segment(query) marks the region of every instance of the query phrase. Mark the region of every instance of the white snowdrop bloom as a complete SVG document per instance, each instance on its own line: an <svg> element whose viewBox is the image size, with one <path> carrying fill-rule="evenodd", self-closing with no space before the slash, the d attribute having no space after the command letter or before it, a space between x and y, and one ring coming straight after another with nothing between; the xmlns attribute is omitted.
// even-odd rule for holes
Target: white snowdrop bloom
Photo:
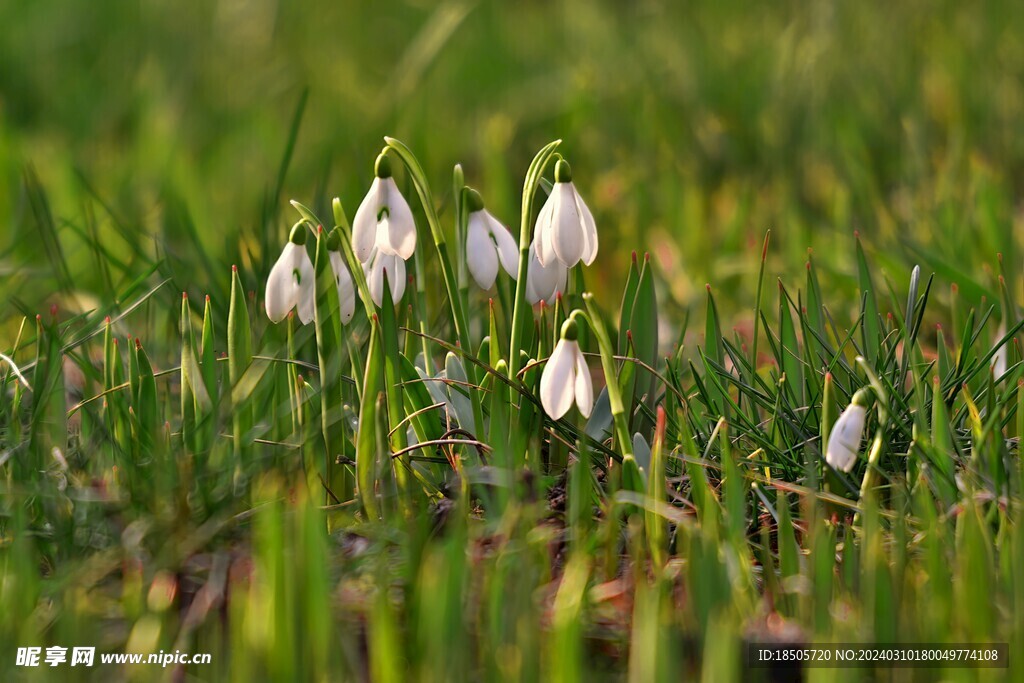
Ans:
<svg viewBox="0 0 1024 683"><path fill-rule="evenodd" d="M1009 343L1000 345L996 350L991 361L994 377L997 381L1006 372L1008 365L1008 347ZM1005 324L1001 324L996 333L997 341L1002 339L1006 334L1006 329Z"/></svg>
<svg viewBox="0 0 1024 683"><path fill-rule="evenodd" d="M363 267L366 275L368 288L372 299L376 306L382 306L384 275L386 271L393 304L398 302L404 294L406 282L406 270L404 260L396 255L384 253L381 249L375 249L368 262Z"/></svg>
<svg viewBox="0 0 1024 683"><path fill-rule="evenodd" d="M515 280L518 273L518 247L509 230L485 209L479 193L469 188L466 194L466 205L469 212L467 222L466 255L467 264L470 274L482 289L491 289L497 276L499 265Z"/></svg>
<svg viewBox="0 0 1024 683"><path fill-rule="evenodd" d="M855 394L852 402L840 416L833 427L830 433L826 451L826 461L833 467L844 472L851 471L856 462L864 430L867 412L867 408L863 404L867 399L866 391L862 389Z"/></svg>
<svg viewBox="0 0 1024 683"><path fill-rule="evenodd" d="M570 269L582 260L587 266L592 263L598 251L598 238L594 219L589 209L574 187L569 164L560 158L555 167L555 183L551 193L538 215L535 231L538 259L541 265L547 265L556 260Z"/></svg>
<svg viewBox="0 0 1024 683"><path fill-rule="evenodd" d="M278 323L285 319L291 310L297 308L298 316L302 324L307 324L314 319L315 275L313 265L305 248L306 228L300 224L293 228L288 242L272 268L267 281L265 301L265 306L268 317L273 323Z"/></svg>
<svg viewBox="0 0 1024 683"><path fill-rule="evenodd" d="M340 251L330 249L330 243L328 243L329 256L338 291L341 321L344 325L352 320L355 312L355 293L352 278L348 269L344 264Z"/></svg>
<svg viewBox="0 0 1024 683"><path fill-rule="evenodd" d="M390 160L383 152L377 159L375 167L375 179L357 211L353 222L352 243L353 249L360 262L367 263L375 247L387 255L397 255L404 259L411 258L415 249L417 238L416 228L410 207L400 192L392 176Z"/></svg>
<svg viewBox="0 0 1024 683"><path fill-rule="evenodd" d="M560 339L544 367L540 384L540 399L545 412L554 419L558 419L566 414L574 402L584 417L589 417L594 403L591 377L583 355L578 345L576 323L571 318L563 324Z"/></svg>
<svg viewBox="0 0 1024 683"><path fill-rule="evenodd" d="M528 302L532 305L536 304L543 300L549 304L553 302L557 294L565 291L567 283L568 268L556 259L546 266L541 265L537 256L536 240L530 245L526 289L526 295Z"/></svg>

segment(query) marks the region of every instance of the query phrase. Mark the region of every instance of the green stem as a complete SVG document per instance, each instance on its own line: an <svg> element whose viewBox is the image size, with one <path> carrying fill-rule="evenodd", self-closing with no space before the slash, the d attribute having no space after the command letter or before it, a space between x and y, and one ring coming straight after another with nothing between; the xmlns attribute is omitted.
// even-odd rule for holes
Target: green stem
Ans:
<svg viewBox="0 0 1024 683"><path fill-rule="evenodd" d="M466 353L472 354L472 347L470 338L468 321L459 292L458 282L448 252L447 242L442 231L425 174L417 159L406 145L397 139L385 137L385 141L389 149L393 150L405 165L416 188L434 241L447 292L452 316L458 341ZM478 431L483 425L483 412L478 391L471 391L470 395L474 417ZM475 385L477 384L477 373L473 364L467 364L466 368L468 380ZM420 272L419 277L424 277Z"/></svg>
<svg viewBox="0 0 1024 683"><path fill-rule="evenodd" d="M592 293L587 292L582 295L588 314L578 310L573 312L573 316L580 316L585 318L596 339L600 353L602 366L605 376L610 408L612 415L616 439L624 460L633 458L632 441L630 437L627 417L617 377L614 349L601 317L594 302Z"/></svg>
<svg viewBox="0 0 1024 683"><path fill-rule="evenodd" d="M555 140L540 150L532 161L525 178L522 199L518 272L513 307L513 315L510 336L509 359L509 377L517 377L520 370L520 351L526 319L530 309L526 301L526 290L532 227L532 218L535 193L544 170L562 140ZM516 399L513 390L512 399Z"/></svg>

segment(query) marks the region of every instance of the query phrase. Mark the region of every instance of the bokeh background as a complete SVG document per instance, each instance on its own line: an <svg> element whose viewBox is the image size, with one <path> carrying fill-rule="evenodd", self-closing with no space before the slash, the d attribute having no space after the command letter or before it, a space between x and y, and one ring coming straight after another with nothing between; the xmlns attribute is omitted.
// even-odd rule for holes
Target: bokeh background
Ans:
<svg viewBox="0 0 1024 683"><path fill-rule="evenodd" d="M662 305L681 314L714 283L725 315L749 316L763 233L773 230L769 273L799 282L811 247L827 287L854 288L853 231L859 231L872 259L895 281L904 282L913 263L961 285L970 297L995 296L996 253L1017 264L1021 247L1024 165L1024 3L935 1L629 2L389 2L237 0L111 0L88 2L0 0L0 211L0 320L14 323L58 299L68 307L88 308L90 299L109 300L153 267L176 284L159 295L176 302L176 290L225 298L227 264L239 262L251 287L257 290L293 220L288 198L323 207L339 195L352 215L369 182L372 164L385 133L404 139L421 158L440 201L448 201L452 165L459 161L499 218L516 227L522 176L535 149L557 136L598 221L602 244L593 287L618 293L632 249L652 251L662 275Z"/></svg>

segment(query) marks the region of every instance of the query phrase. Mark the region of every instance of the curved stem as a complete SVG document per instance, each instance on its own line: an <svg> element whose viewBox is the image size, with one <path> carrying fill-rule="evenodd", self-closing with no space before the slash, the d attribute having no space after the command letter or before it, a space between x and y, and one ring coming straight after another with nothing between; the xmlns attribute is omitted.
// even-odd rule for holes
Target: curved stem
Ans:
<svg viewBox="0 0 1024 683"><path fill-rule="evenodd" d="M531 241L531 222L533 211L535 193L545 167L551 159L562 140L555 140L540 150L531 163L524 182L519 243L519 256L518 273L514 299L509 351L509 377L516 377L520 368L520 359L519 355L526 318L530 310L526 300L526 290L529 260L529 249Z"/></svg>

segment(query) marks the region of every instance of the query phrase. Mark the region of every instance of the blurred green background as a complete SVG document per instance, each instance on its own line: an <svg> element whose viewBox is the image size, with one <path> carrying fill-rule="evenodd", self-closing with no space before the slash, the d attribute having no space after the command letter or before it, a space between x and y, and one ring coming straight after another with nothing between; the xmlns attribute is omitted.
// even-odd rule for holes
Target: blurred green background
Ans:
<svg viewBox="0 0 1024 683"><path fill-rule="evenodd" d="M57 293L108 300L154 263L180 292L224 294L227 263L241 262L249 286L257 291L294 217L286 202L292 197L322 208L337 194L352 215L369 182L372 162L385 134L401 137L420 155L440 199L450 186L451 166L459 161L500 219L516 227L522 174L536 148L560 136L578 185L596 213L602 244L593 287L619 292L631 249L651 250L664 278L667 309L686 307L712 281L725 302L750 301L764 231L773 229L770 274L798 277L810 246L831 287L853 288L852 233L858 229L877 263L901 282L912 263L966 285L974 296L995 292L991 268L999 251L1016 264L1021 249L1022 217L1017 201L1024 175L1024 2L801 2L331 2L107 0L101 3L3 0L0 4L0 291L0 321L42 309ZM307 92L291 156L288 138ZM103 245L106 263L97 263L95 244Z"/></svg>

